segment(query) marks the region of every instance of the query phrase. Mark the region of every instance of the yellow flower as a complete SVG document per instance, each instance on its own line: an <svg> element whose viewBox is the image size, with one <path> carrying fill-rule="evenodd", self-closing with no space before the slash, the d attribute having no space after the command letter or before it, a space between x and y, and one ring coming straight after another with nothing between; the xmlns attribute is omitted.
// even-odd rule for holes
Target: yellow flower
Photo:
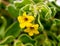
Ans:
<svg viewBox="0 0 60 46"><path fill-rule="evenodd" d="M23 28L27 25L30 25L28 24L34 20L34 17L31 15L27 15L25 11L23 14L23 16L18 16L18 20L20 24L20 27Z"/></svg>
<svg viewBox="0 0 60 46"><path fill-rule="evenodd" d="M23 31L26 32L29 34L29 36L33 36L35 34L39 34L38 27L40 25L36 24L30 24L30 26L29 27L25 27L27 28Z"/></svg>

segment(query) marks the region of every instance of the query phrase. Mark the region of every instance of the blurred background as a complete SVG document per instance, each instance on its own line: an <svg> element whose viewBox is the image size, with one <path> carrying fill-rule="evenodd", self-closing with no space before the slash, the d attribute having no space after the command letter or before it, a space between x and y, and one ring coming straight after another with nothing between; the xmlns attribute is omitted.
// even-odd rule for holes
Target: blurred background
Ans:
<svg viewBox="0 0 60 46"><path fill-rule="evenodd" d="M13 13L11 14L10 11L7 10L7 8L5 8L9 6L9 4L13 4L14 3L14 1L21 1L21 0L0 0L0 30L1 30L2 25L6 27L3 28L5 30L6 28L9 27L11 24L17 20L17 18L14 17L13 15L17 15L15 13L14 14ZM58 26L56 26L57 28L54 27L53 31L50 32L54 32L54 35L52 35L53 33L52 34L49 34L50 36L48 36L51 39L53 38L54 40L56 40L56 41L54 41L55 42L57 41L57 44L58 44L58 40L56 40L57 39L57 37L55 37L55 34L56 36L59 36L59 40L60 40L60 0L34 0L36 3L40 1L42 1L47 3L49 7L53 7L53 8L51 8L52 11L54 14L53 13L54 16L52 20L54 19L58 19L56 21L58 24L57 24ZM2 41L3 40L3 38L0 38L0 41ZM52 10L53 8L56 8L56 9ZM48 22L46 23L50 23L51 21ZM59 45L60 45L60 41L59 41ZM49 28L49 27L46 28L46 29ZM0 35L1 35L1 32L0 32ZM15 38L16 39L18 36ZM3 16L2 18L1 16ZM6 20L8 21L6 22ZM8 24L6 25L6 23ZM48 26L47 24L46 25ZM38 1L36 2L36 1ZM13 10L15 10L13 9ZM13 11L13 12L15 12ZM49 26L51 26L49 25ZM14 30L12 29L12 30ZM46 32L48 32L46 31ZM10 32L10 33L12 33ZM15 36L13 35L13 36ZM52 41L53 42L53 40ZM27 0L26 0L27 1ZM48 3L47 2L48 2ZM17 11L18 12L18 11ZM54 12L55 12L55 13ZM44 23L45 24L45 23ZM3 24L4 24L4 25ZM15 28L14 28L15 29ZM14 32L14 31L13 31ZM48 33L47 33L48 34ZM13 44L13 43L12 43ZM52 46L53 46L53 45Z"/></svg>
<svg viewBox="0 0 60 46"><path fill-rule="evenodd" d="M0 16L4 16L7 20L9 26L13 21L17 20L13 17L12 16L6 9L6 7L10 4L11 4L15 1L22 1L20 0L0 0ZM60 19L60 0L45 0L43 1L47 1L51 2L47 5L52 6L53 6L57 8L57 12L55 16L55 18ZM3 22L0 22L0 26L1 24ZM33 0L35 1L37 1L35 0ZM40 0L37 0L38 1ZM1 20L0 19L0 21L1 21ZM10 20L11 20L11 21L10 22Z"/></svg>

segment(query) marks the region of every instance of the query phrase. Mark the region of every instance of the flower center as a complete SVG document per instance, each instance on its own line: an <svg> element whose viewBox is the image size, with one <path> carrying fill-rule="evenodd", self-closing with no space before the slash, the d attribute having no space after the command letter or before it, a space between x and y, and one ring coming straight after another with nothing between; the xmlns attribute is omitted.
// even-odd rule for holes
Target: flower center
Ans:
<svg viewBox="0 0 60 46"><path fill-rule="evenodd" d="M29 20L27 19L29 18L24 18L25 21Z"/></svg>
<svg viewBox="0 0 60 46"><path fill-rule="evenodd" d="M30 29L34 29L34 27L30 27Z"/></svg>

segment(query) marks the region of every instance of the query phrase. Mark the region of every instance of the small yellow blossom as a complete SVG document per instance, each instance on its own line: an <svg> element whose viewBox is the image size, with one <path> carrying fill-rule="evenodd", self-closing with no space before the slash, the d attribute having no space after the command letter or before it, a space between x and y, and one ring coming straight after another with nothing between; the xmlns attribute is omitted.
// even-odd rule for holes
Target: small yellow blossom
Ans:
<svg viewBox="0 0 60 46"><path fill-rule="evenodd" d="M22 28L25 28L27 25L29 27L31 23L26 23L28 22L24 23L26 22L20 24L21 29Z"/></svg>
<svg viewBox="0 0 60 46"><path fill-rule="evenodd" d="M40 25L36 24L30 24L30 26L29 27L25 27L27 28L23 31L26 32L29 34L29 36L33 36L35 34L39 34L38 27Z"/></svg>
<svg viewBox="0 0 60 46"><path fill-rule="evenodd" d="M20 27L23 28L27 25L30 25L28 24L34 20L34 17L31 15L27 15L25 11L22 16L18 16L18 20L20 24Z"/></svg>

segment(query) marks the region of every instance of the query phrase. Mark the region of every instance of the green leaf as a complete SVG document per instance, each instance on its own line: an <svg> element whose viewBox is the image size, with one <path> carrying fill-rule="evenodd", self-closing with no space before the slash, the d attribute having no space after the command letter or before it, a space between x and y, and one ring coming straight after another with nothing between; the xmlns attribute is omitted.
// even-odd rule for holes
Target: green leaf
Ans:
<svg viewBox="0 0 60 46"><path fill-rule="evenodd" d="M60 35L58 35L57 38L60 42Z"/></svg>
<svg viewBox="0 0 60 46"><path fill-rule="evenodd" d="M23 44L20 40L15 40L14 42L14 46L34 46L30 43Z"/></svg>
<svg viewBox="0 0 60 46"><path fill-rule="evenodd" d="M39 12L41 19L46 19L47 20L51 18L52 17L51 14L52 13L50 8L46 5L45 4L41 4L41 12ZM43 15L43 13L44 13L44 14Z"/></svg>
<svg viewBox="0 0 60 46"><path fill-rule="evenodd" d="M7 10L12 17L14 18L15 17L16 19L19 14L19 11L14 7L16 6L9 5L7 8Z"/></svg>
<svg viewBox="0 0 60 46"><path fill-rule="evenodd" d="M25 43L30 43L34 45L35 45L35 43L36 41L32 39L32 38L25 34L23 34L18 38L22 43L27 44Z"/></svg>
<svg viewBox="0 0 60 46"><path fill-rule="evenodd" d="M6 0L9 1L11 3L13 3L14 0Z"/></svg>
<svg viewBox="0 0 60 46"><path fill-rule="evenodd" d="M12 36L17 37L19 35L21 30L20 31L19 23L18 22L14 22L11 26L7 28L5 35L5 37L12 35Z"/></svg>
<svg viewBox="0 0 60 46"><path fill-rule="evenodd" d="M43 44L45 39L47 38L42 34L40 34L40 35L35 37L36 42L37 40L36 46L39 46Z"/></svg>
<svg viewBox="0 0 60 46"><path fill-rule="evenodd" d="M55 32L47 31L47 35L50 37L48 38L54 41L58 41L59 42L57 38L56 34L53 33Z"/></svg>
<svg viewBox="0 0 60 46"><path fill-rule="evenodd" d="M46 38L43 44L43 46L52 46L51 42L47 39Z"/></svg>
<svg viewBox="0 0 60 46"><path fill-rule="evenodd" d="M53 40L51 42L53 46L56 46L57 42Z"/></svg>
<svg viewBox="0 0 60 46"><path fill-rule="evenodd" d="M51 20L47 20L49 21L45 21L44 26L44 27L46 30L50 30L53 23L53 21Z"/></svg>
<svg viewBox="0 0 60 46"><path fill-rule="evenodd" d="M51 27L51 31L58 32L60 32L60 20L59 19L55 19L54 18L53 23Z"/></svg>
<svg viewBox="0 0 60 46"><path fill-rule="evenodd" d="M56 7L51 7L52 15L52 17L55 17L57 10L56 12Z"/></svg>
<svg viewBox="0 0 60 46"><path fill-rule="evenodd" d="M31 4L31 0L21 0L23 1L19 3L17 2L14 3L17 9L19 9L28 4Z"/></svg>
<svg viewBox="0 0 60 46"><path fill-rule="evenodd" d="M0 42L1 45L11 43L14 39L14 37L12 36L7 36L5 39Z"/></svg>
<svg viewBox="0 0 60 46"><path fill-rule="evenodd" d="M9 46L7 45L0 45L1 46Z"/></svg>
<svg viewBox="0 0 60 46"><path fill-rule="evenodd" d="M60 25L60 19L54 19L54 20L56 23L56 25Z"/></svg>
<svg viewBox="0 0 60 46"><path fill-rule="evenodd" d="M15 40L14 42L14 46L23 46L24 44L19 40Z"/></svg>
<svg viewBox="0 0 60 46"><path fill-rule="evenodd" d="M44 0L33 0L35 3L44 2Z"/></svg>
<svg viewBox="0 0 60 46"><path fill-rule="evenodd" d="M58 46L60 46L60 42L59 41Z"/></svg>
<svg viewBox="0 0 60 46"><path fill-rule="evenodd" d="M0 39L4 37L5 33L5 28L7 23L5 18L2 16L0 18L2 22L2 25L0 27Z"/></svg>
<svg viewBox="0 0 60 46"><path fill-rule="evenodd" d="M34 46L30 43L26 43L28 44L25 44L25 46Z"/></svg>
<svg viewBox="0 0 60 46"><path fill-rule="evenodd" d="M24 12L29 13L30 9L29 11L30 5L31 4L28 4L26 5L20 9L19 10L19 15L22 15L23 13Z"/></svg>

